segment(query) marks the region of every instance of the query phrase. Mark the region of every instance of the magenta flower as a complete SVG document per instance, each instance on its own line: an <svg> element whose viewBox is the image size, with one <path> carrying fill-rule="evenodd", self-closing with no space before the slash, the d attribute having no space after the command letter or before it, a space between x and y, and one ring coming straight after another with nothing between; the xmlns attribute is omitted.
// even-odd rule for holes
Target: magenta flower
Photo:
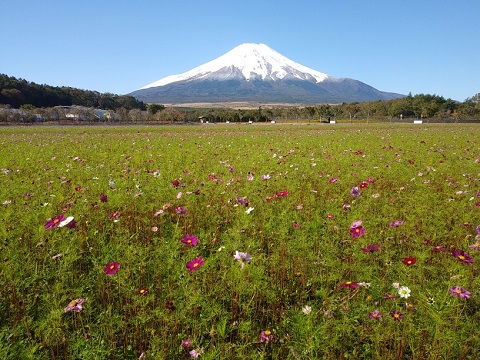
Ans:
<svg viewBox="0 0 480 360"><path fill-rule="evenodd" d="M276 197L283 197L288 195L290 193L286 190L283 190L279 192L276 195Z"/></svg>
<svg viewBox="0 0 480 360"><path fill-rule="evenodd" d="M184 340L183 340L181 344L182 347L186 349L190 348L192 344L192 340L188 338Z"/></svg>
<svg viewBox="0 0 480 360"><path fill-rule="evenodd" d="M349 288L355 288L359 286L359 283L355 282L347 281L347 282L340 284L339 287L342 288L348 287Z"/></svg>
<svg viewBox="0 0 480 360"><path fill-rule="evenodd" d="M329 183L336 183L338 180L338 178L334 177L333 177L329 179Z"/></svg>
<svg viewBox="0 0 480 360"><path fill-rule="evenodd" d="M374 310L374 311L369 313L369 318L375 320L381 320L379 319L383 316L382 315L378 309Z"/></svg>
<svg viewBox="0 0 480 360"><path fill-rule="evenodd" d="M181 184L180 183L178 179L176 179L171 182L172 186L176 188L177 187Z"/></svg>
<svg viewBox="0 0 480 360"><path fill-rule="evenodd" d="M112 275L116 273L119 269L120 265L119 263L114 261L115 262L107 263L104 269L104 273L107 275Z"/></svg>
<svg viewBox="0 0 480 360"><path fill-rule="evenodd" d="M465 251L461 250L454 250L453 252L452 250L452 255L456 258L461 262L470 264L473 263L473 260Z"/></svg>
<svg viewBox="0 0 480 360"><path fill-rule="evenodd" d="M236 200L240 205L248 206L249 202L248 204L247 198L246 196L242 197L238 196L237 195Z"/></svg>
<svg viewBox="0 0 480 360"><path fill-rule="evenodd" d="M59 215L51 218L45 223L44 228L46 229L44 230L49 230L59 226L60 223L65 220L65 216L62 214Z"/></svg>
<svg viewBox="0 0 480 360"><path fill-rule="evenodd" d="M470 292L459 286L456 286L449 289L449 293L453 296L459 297L463 299L463 298L468 299L470 298Z"/></svg>
<svg viewBox="0 0 480 360"><path fill-rule="evenodd" d="M80 298L79 299L73 300L71 301L65 309L65 312L73 311L77 312L81 312L83 308L82 305L84 301L84 299Z"/></svg>
<svg viewBox="0 0 480 360"><path fill-rule="evenodd" d="M356 186L351 188L350 193L353 197L357 197L361 195L360 194L361 192L359 187Z"/></svg>
<svg viewBox="0 0 480 360"><path fill-rule="evenodd" d="M381 244L377 244L373 245L369 245L365 248L360 249L365 253L372 252L378 250L381 246Z"/></svg>
<svg viewBox="0 0 480 360"><path fill-rule="evenodd" d="M350 232L352 236L352 237L356 238L363 235L365 233L365 229L361 226L353 228L352 229L351 227Z"/></svg>
<svg viewBox="0 0 480 360"><path fill-rule="evenodd" d="M404 224L404 221L400 220L396 220L390 223L391 228L392 227L398 227Z"/></svg>
<svg viewBox="0 0 480 360"><path fill-rule="evenodd" d="M120 213L119 211L115 211L115 212L109 215L110 220L111 219L115 219L118 220L120 217Z"/></svg>
<svg viewBox="0 0 480 360"><path fill-rule="evenodd" d="M432 248L433 253L434 252L446 252L446 248L442 246L438 245L434 246Z"/></svg>
<svg viewBox="0 0 480 360"><path fill-rule="evenodd" d="M204 263L204 259L202 257L198 257L186 263L186 266L188 270L188 273L192 273L193 271L197 270L201 267L202 267Z"/></svg>
<svg viewBox="0 0 480 360"><path fill-rule="evenodd" d="M192 235L186 235L182 238L181 242L186 245L194 247L196 246L198 242L198 238L196 236Z"/></svg>
<svg viewBox="0 0 480 360"><path fill-rule="evenodd" d="M270 330L263 330L265 331L261 331L259 335L260 341L261 342L267 343L271 341L272 340L274 335L273 334Z"/></svg>
<svg viewBox="0 0 480 360"><path fill-rule="evenodd" d="M390 312L390 316L395 320L393 321L402 321L403 319L403 314L397 311L397 310L393 310L395 311Z"/></svg>
<svg viewBox="0 0 480 360"><path fill-rule="evenodd" d="M187 214L187 210L185 208L181 207L177 207L176 209L175 207L175 212L178 214Z"/></svg>
<svg viewBox="0 0 480 360"><path fill-rule="evenodd" d="M101 194L100 193L99 198L102 203L104 203L108 201L107 195L103 194Z"/></svg>

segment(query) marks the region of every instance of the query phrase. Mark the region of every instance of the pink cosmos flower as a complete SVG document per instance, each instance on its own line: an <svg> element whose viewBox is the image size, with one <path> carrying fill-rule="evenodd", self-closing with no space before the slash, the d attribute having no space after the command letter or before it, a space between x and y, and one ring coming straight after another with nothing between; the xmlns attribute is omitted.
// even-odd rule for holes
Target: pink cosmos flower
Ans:
<svg viewBox="0 0 480 360"><path fill-rule="evenodd" d="M366 253L371 252L378 250L381 246L381 244L377 244L373 245L369 245L365 248L361 248L362 252Z"/></svg>
<svg viewBox="0 0 480 360"><path fill-rule="evenodd" d="M371 319L379 321L382 316L382 315L378 309L374 310L374 311L369 313L370 320Z"/></svg>
<svg viewBox="0 0 480 360"><path fill-rule="evenodd" d="M189 353L192 358L199 358L199 357L203 352L203 348L196 348L198 349L191 350Z"/></svg>
<svg viewBox="0 0 480 360"><path fill-rule="evenodd" d="M201 267L202 267L204 263L204 259L201 257L197 257L199 258L194 258L194 259L186 263L186 266L188 270L188 273L192 273L193 271L197 270Z"/></svg>
<svg viewBox="0 0 480 360"><path fill-rule="evenodd" d="M465 251L461 250L454 250L453 252L452 250L452 255L456 258L461 262L469 264L473 263L473 260Z"/></svg>
<svg viewBox="0 0 480 360"><path fill-rule="evenodd" d="M108 199L107 195L103 194L101 194L100 193L99 198L102 203L104 203L108 201Z"/></svg>
<svg viewBox="0 0 480 360"><path fill-rule="evenodd" d="M480 250L480 242L478 239L474 244L468 245L468 247L474 250Z"/></svg>
<svg viewBox="0 0 480 360"><path fill-rule="evenodd" d="M111 219L115 219L118 220L120 217L120 213L119 211L115 211L115 212L109 215L110 220Z"/></svg>
<svg viewBox="0 0 480 360"><path fill-rule="evenodd" d="M46 229L44 230L49 230L59 226L60 223L65 220L65 216L62 214L59 215L51 218L45 223L44 228Z"/></svg>
<svg viewBox="0 0 480 360"><path fill-rule="evenodd" d="M361 226L353 228L352 229L351 227L350 232L353 238L356 238L363 235L365 233L365 229Z"/></svg>
<svg viewBox="0 0 480 360"><path fill-rule="evenodd" d="M192 344L192 340L188 338L184 340L183 340L181 344L182 347L186 349L190 348Z"/></svg>
<svg viewBox="0 0 480 360"><path fill-rule="evenodd" d="M198 242L198 238L196 236L192 235L186 235L182 238L181 242L186 245L194 247L196 246Z"/></svg>
<svg viewBox="0 0 480 360"><path fill-rule="evenodd" d="M398 227L404 224L404 221L400 220L396 220L390 223L391 228L392 227Z"/></svg>
<svg viewBox="0 0 480 360"><path fill-rule="evenodd" d="M290 193L286 190L283 190L279 192L275 195L278 197L283 197L288 195Z"/></svg>
<svg viewBox="0 0 480 360"><path fill-rule="evenodd" d="M119 269L120 265L119 263L114 261L115 262L107 263L104 269L104 273L107 275L112 275L116 273Z"/></svg>
<svg viewBox="0 0 480 360"><path fill-rule="evenodd" d="M360 192L360 188L355 186L351 188L350 193L353 197L357 197L360 196L361 190Z"/></svg>
<svg viewBox="0 0 480 360"><path fill-rule="evenodd" d="M338 178L334 177L333 177L329 179L329 183L334 183L338 181Z"/></svg>
<svg viewBox="0 0 480 360"><path fill-rule="evenodd" d="M65 312L73 311L76 312L81 312L83 308L82 305L85 300L82 298L78 298L80 299L72 300L65 309Z"/></svg>
<svg viewBox="0 0 480 360"><path fill-rule="evenodd" d="M463 299L463 298L468 299L470 298L470 292L459 286L456 286L449 289L449 293L453 296L459 297Z"/></svg>
<svg viewBox="0 0 480 360"><path fill-rule="evenodd" d="M267 343L271 341L272 340L274 335L273 334L270 330L263 330L265 331L261 331L259 335L260 341L261 342Z"/></svg>

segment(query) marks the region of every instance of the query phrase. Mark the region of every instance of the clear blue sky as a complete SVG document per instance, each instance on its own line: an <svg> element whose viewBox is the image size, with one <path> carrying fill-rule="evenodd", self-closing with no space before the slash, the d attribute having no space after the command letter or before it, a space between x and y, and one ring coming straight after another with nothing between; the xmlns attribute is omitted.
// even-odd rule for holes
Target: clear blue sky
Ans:
<svg viewBox="0 0 480 360"><path fill-rule="evenodd" d="M303 65L335 77L347 77L362 81L380 90L408 94L429 93L461 101L480 92L480 0L377 0L288 1L284 0L183 0L171 1L149 0L128 1L124 0L0 0L0 73L38 83L125 94L166 76L182 73L216 58L242 43L264 43L285 56Z"/></svg>

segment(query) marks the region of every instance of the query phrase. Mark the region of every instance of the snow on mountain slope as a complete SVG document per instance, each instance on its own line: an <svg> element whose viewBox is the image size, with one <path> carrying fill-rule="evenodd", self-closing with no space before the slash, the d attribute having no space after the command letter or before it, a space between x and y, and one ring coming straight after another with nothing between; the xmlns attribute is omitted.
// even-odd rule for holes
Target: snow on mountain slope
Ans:
<svg viewBox="0 0 480 360"><path fill-rule="evenodd" d="M327 79L334 79L326 74L325 74L309 68L293 61L282 55L264 44L245 43L236 47L225 54L213 60L181 74L168 76L143 87L140 89L146 89L165 85L177 82L196 80L208 77L222 79L242 76L244 80L256 79L259 78L265 81L275 81L287 78L294 78L319 83Z"/></svg>

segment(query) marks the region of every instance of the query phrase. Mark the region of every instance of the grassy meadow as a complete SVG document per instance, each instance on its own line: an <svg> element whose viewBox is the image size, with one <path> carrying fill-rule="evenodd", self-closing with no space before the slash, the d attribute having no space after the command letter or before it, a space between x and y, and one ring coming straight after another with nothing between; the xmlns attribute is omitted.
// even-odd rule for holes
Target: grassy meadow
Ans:
<svg viewBox="0 0 480 360"><path fill-rule="evenodd" d="M0 128L0 261L0 359L476 359L480 351L480 234L480 125L371 124L367 125L221 125L140 127L17 127Z"/></svg>

